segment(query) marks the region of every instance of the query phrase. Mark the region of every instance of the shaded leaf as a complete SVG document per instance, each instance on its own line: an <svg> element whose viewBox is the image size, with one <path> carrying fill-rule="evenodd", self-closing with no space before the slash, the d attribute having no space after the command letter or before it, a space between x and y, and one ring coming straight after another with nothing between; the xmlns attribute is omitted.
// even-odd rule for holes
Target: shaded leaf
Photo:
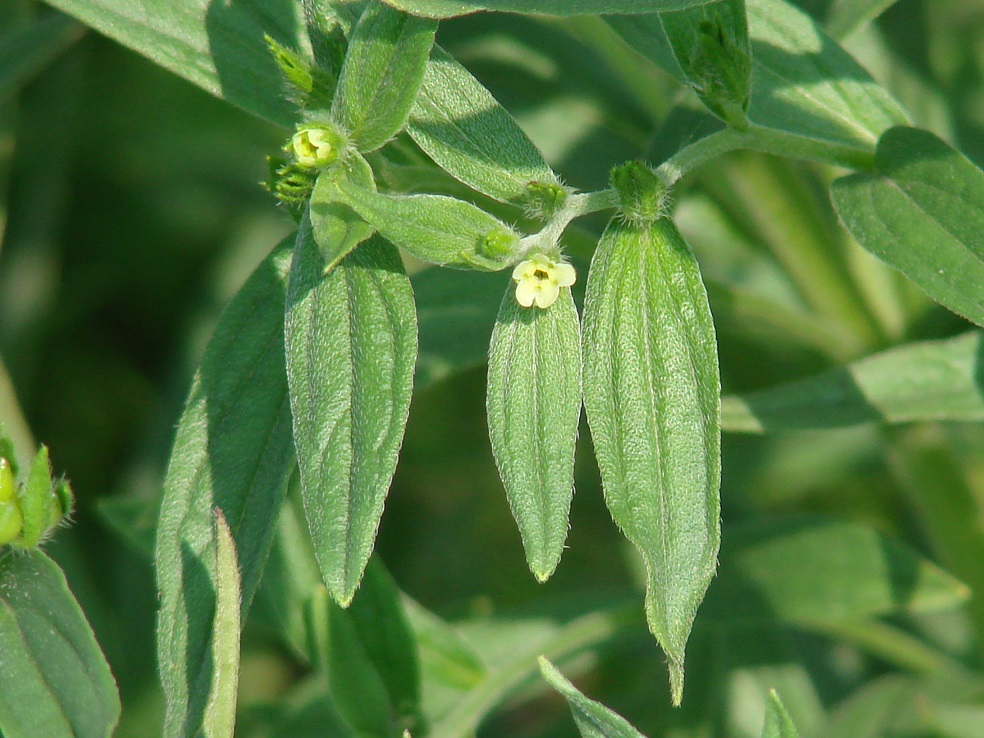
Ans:
<svg viewBox="0 0 984 738"><path fill-rule="evenodd" d="M216 510L215 516L216 534L216 609L212 640L212 655L214 666L203 727L205 738L233 738L235 731L240 649L240 580L235 543L221 510Z"/></svg>
<svg viewBox="0 0 984 738"><path fill-rule="evenodd" d="M74 43L83 35L84 29L77 22L58 13L49 13L13 33L5 33L0 39L0 101L4 100L49 64Z"/></svg>
<svg viewBox="0 0 984 738"><path fill-rule="evenodd" d="M984 220L984 173L967 158L930 132L913 128L897 127L887 132L878 143L875 172L855 174L835 181L832 186L833 201L843 223L861 245L876 256L901 272L942 305L979 325L984 325Z"/></svg>
<svg viewBox="0 0 984 738"><path fill-rule="evenodd" d="M546 681L564 697L568 703L582 738L645 738L623 718L600 703L586 697L569 681L561 673L551 662L541 656L539 660L540 671Z"/></svg>

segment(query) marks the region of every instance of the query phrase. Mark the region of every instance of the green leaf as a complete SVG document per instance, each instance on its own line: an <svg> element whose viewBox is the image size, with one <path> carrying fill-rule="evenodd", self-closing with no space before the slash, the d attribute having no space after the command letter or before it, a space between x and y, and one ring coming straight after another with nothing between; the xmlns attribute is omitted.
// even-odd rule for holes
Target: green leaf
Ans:
<svg viewBox="0 0 984 738"><path fill-rule="evenodd" d="M165 738L194 734L201 729L214 666L210 649L215 625L217 590L215 508L222 509L236 541L242 582L242 617L248 612L270 545L293 462L293 451L283 343L283 312L276 308L285 298L291 239L286 240L259 266L221 316L192 384L190 395L179 424L166 479L157 537L156 564L161 603L158 619L158 653L160 673L167 701Z"/></svg>
<svg viewBox="0 0 984 738"><path fill-rule="evenodd" d="M435 47L409 120L408 131L419 146L440 166L459 181L488 196L504 202L521 203L528 197L528 183L559 184L559 180L544 160L542 155L510 115L480 82L440 47Z"/></svg>
<svg viewBox="0 0 984 738"><path fill-rule="evenodd" d="M267 120L285 127L292 126L295 116L292 104L285 97L280 69L266 48L264 33L291 48L303 48L304 31L300 16L293 4L251 0L223 3L210 0L146 0L137 6L130 0L51 0L50 4L215 95Z"/></svg>
<svg viewBox="0 0 984 738"><path fill-rule="evenodd" d="M231 531L221 511L217 509L215 513L216 539L215 561L216 581L215 614L212 641L212 657L214 666L203 725L203 733L206 738L233 738L235 730L240 648L240 578L235 545Z"/></svg>
<svg viewBox="0 0 984 738"><path fill-rule="evenodd" d="M752 91L747 118L761 127L832 145L843 151L842 157L860 163L867 160L879 137L889 127L907 122L905 115L898 105L849 54L823 33L809 16L784 0L746 0L752 57ZM683 74L675 60L658 14L630 17L612 16L606 20L634 49L683 80ZM789 141L790 155L802 155L804 148Z"/></svg>
<svg viewBox="0 0 984 738"><path fill-rule="evenodd" d="M580 327L576 308L569 288L562 288L559 298L549 308L523 307L516 301L514 284L510 284L503 299L491 340L487 392L487 413L492 448L514 518L519 526L528 564L539 582L547 581L559 563L569 527L568 518L573 493L575 445L581 408L581 366Z"/></svg>
<svg viewBox="0 0 984 738"><path fill-rule="evenodd" d="M40 543L46 532L46 524L45 503L52 491L51 470L47 446L41 445L34 459L25 483L18 492L18 501L23 519L23 527L20 537L14 544L19 548L33 548Z"/></svg>
<svg viewBox="0 0 984 738"><path fill-rule="evenodd" d="M368 152L377 149L403 129L420 86L437 27L437 22L402 13L381 2L370 2L350 36L349 44L332 109L332 118L349 132L352 142L360 152Z"/></svg>
<svg viewBox="0 0 984 738"><path fill-rule="evenodd" d="M120 714L120 704L114 679L82 611L69 589L62 571L41 552L36 550L18 554L0 553L0 650L3 666L0 670L0 732L8 738L110 738Z"/></svg>
<svg viewBox="0 0 984 738"><path fill-rule="evenodd" d="M984 323L984 173L964 156L930 132L912 128L898 127L887 132L878 143L875 172L851 175L835 181L832 186L833 201L842 222L863 247L910 279L939 303L979 325Z"/></svg>
<svg viewBox="0 0 984 738"><path fill-rule="evenodd" d="M429 194L403 195L384 194L360 187L350 179L335 180L335 188L334 199L348 206L389 241L422 260L444 266L492 271L506 268L519 245L520 236L503 222L470 203L450 197ZM327 179L323 174L319 181Z"/></svg>
<svg viewBox="0 0 984 738"><path fill-rule="evenodd" d="M541 673L546 681L564 697L568 703L582 738L645 738L636 729L623 718L600 703L586 697L569 682L551 662L541 656L538 661Z"/></svg>
<svg viewBox="0 0 984 738"><path fill-rule="evenodd" d="M704 4L712 0L385 0L390 4L405 11L433 18L449 18L479 11L511 12L529 14L562 16L591 15L603 13L649 13L676 10Z"/></svg>
<svg viewBox="0 0 984 738"><path fill-rule="evenodd" d="M305 217L297 238L286 317L287 370L294 421L294 436L305 509L322 575L333 597L344 606L350 604L372 550L385 499L396 465L410 402L416 346L416 322L411 288L396 248L375 236L350 254L327 274L311 231L310 220Z"/></svg>
<svg viewBox="0 0 984 738"><path fill-rule="evenodd" d="M584 312L584 400L608 506L616 523L641 552L647 568L646 612L650 628L670 660L673 699L678 704L682 695L684 651L695 613L714 572L719 541L720 432L720 388L714 329L697 263L672 221L664 219L640 227L617 219L611 221L594 255L588 280Z"/></svg>
<svg viewBox="0 0 984 738"><path fill-rule="evenodd" d="M733 526L722 553L720 572L706 599L706 616L731 625L746 621L781 621L812 628L903 612L928 612L956 607L968 597L967 587L934 564L869 527L850 522L821 519L803 519Z"/></svg>
<svg viewBox="0 0 984 738"><path fill-rule="evenodd" d="M352 157L341 165L331 170L330 174L318 177L310 199L310 219L314 238L320 251L326 273L335 267L347 254L372 235L374 229L350 208L337 201L336 180L340 177L351 179L355 186L374 192L376 187L372 170L362 157Z"/></svg>
<svg viewBox="0 0 984 738"><path fill-rule="evenodd" d="M23 28L9 34L5 31L0 40L0 101L5 100L19 88L47 66L82 36L84 29L73 20L58 13L50 13Z"/></svg>
<svg viewBox="0 0 984 738"><path fill-rule="evenodd" d="M831 0L824 19L824 25L827 32L835 38L839 39L847 37L862 26L872 21L898 0Z"/></svg>
<svg viewBox="0 0 984 738"><path fill-rule="evenodd" d="M799 738L799 734L790 716L776 691L770 691L765 717L765 723L763 729L762 738Z"/></svg>
<svg viewBox="0 0 984 738"><path fill-rule="evenodd" d="M724 397L722 404L722 426L727 432L776 432L785 430L840 427L875 421L898 423L928 420L984 421L984 332L973 331L957 338L908 344L882 352L826 373L782 386L740 396Z"/></svg>

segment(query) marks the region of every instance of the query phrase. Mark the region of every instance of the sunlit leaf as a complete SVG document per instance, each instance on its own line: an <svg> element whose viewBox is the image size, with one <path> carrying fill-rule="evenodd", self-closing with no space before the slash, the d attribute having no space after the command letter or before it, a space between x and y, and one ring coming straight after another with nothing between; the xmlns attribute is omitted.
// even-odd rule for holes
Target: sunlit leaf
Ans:
<svg viewBox="0 0 984 738"><path fill-rule="evenodd" d="M203 727L205 738L233 738L235 730L240 656L240 579L234 539L220 509L215 514L216 536L216 610L212 640L212 656L214 665Z"/></svg>
<svg viewBox="0 0 984 738"><path fill-rule="evenodd" d="M494 11L566 16L583 15L602 13L636 13L675 10L707 3L712 0L386 0L389 4L409 12L435 18L447 18L485 10Z"/></svg>
<svg viewBox="0 0 984 738"><path fill-rule="evenodd" d="M539 658L539 667L544 679L566 699L568 703L582 738L645 738L623 718L600 703L586 697L569 681L561 673L554 665L544 657Z"/></svg>

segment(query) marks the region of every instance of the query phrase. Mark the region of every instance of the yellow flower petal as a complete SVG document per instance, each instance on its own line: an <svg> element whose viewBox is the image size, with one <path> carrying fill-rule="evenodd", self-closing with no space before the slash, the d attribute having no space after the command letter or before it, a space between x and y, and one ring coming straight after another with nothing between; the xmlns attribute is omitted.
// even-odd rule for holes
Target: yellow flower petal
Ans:
<svg viewBox="0 0 984 738"><path fill-rule="evenodd" d="M564 287L570 287L576 282L576 271L570 264L564 263L558 263L555 268L555 277L558 285Z"/></svg>
<svg viewBox="0 0 984 738"><path fill-rule="evenodd" d="M540 283L540 288L536 296L536 303L538 307L545 309L551 306L557 299L559 295L559 287L555 281L549 280L545 280Z"/></svg>
<svg viewBox="0 0 984 738"><path fill-rule="evenodd" d="M518 303L524 307L531 307L538 298L540 288L536 281L532 279L525 279L518 282L516 289L516 298Z"/></svg>

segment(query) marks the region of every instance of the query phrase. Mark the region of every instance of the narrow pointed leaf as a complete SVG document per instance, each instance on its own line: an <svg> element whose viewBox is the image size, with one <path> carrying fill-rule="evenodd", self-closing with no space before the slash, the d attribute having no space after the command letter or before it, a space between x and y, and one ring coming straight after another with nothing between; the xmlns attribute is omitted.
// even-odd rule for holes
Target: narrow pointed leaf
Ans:
<svg viewBox="0 0 984 738"><path fill-rule="evenodd" d="M765 717L762 738L799 738L799 734L789 714L776 691L770 691Z"/></svg>
<svg viewBox="0 0 984 738"><path fill-rule="evenodd" d="M500 201L522 203L528 196L527 185L532 181L555 185L560 181L544 160L542 155L512 117L477 79L447 53L437 47L433 52L408 124L408 132L422 149L439 165L455 178L478 191Z"/></svg>
<svg viewBox="0 0 984 738"><path fill-rule="evenodd" d="M582 738L645 738L635 728L619 715L600 703L586 697L569 681L561 673L551 662L541 656L539 660L540 671L546 681L566 699Z"/></svg>
<svg viewBox="0 0 984 738"><path fill-rule="evenodd" d="M0 653L3 657L0 672L0 733L9 738L110 738L120 716L120 704L115 682L83 612L68 588L64 575L55 563L38 550L15 554L8 550L0 554Z"/></svg>
<svg viewBox="0 0 984 738"><path fill-rule="evenodd" d="M405 11L433 18L449 18L479 11L513 12L531 14L566 16L606 13L638 13L677 10L707 3L712 0L385 0L390 4Z"/></svg>
<svg viewBox="0 0 984 738"><path fill-rule="evenodd" d="M362 152L374 151L402 130L418 92L437 28L437 22L406 14L379 2L368 3L362 16L352 32L332 109L332 118L349 132L353 144Z"/></svg>
<svg viewBox="0 0 984 738"><path fill-rule="evenodd" d="M411 288L397 250L377 235L347 256L327 276L307 217L298 234L287 305L286 336L288 355L287 370L294 421L294 434L305 509L322 575L334 599L347 606L355 593L372 550L385 499L395 469L408 413L416 348L416 322Z"/></svg>
<svg viewBox="0 0 984 738"><path fill-rule="evenodd" d="M886 132L878 144L875 172L851 175L833 182L833 201L843 223L861 245L882 260L901 272L942 305L979 325L984 325L984 173L964 156L930 132L913 128L899 127Z"/></svg>
<svg viewBox="0 0 984 738"><path fill-rule="evenodd" d="M903 423L923 420L984 421L984 332L974 331L957 338L908 344L876 354L832 371L789 384L740 396L724 397L722 404L722 425L727 432L773 432L798 429L843 427L867 422Z"/></svg>
<svg viewBox="0 0 984 738"><path fill-rule="evenodd" d="M283 344L283 312L273 308L284 301L290 254L289 238L263 261L223 313L193 381L190 395L180 421L166 479L157 537L156 563L161 603L158 619L158 663L167 703L164 738L193 734L200 730L215 666L211 652L217 606L215 508L222 509L236 542L242 583L242 617L248 612L266 558L293 463L293 452Z"/></svg>
<svg viewBox="0 0 984 738"><path fill-rule="evenodd" d="M240 577L234 539L220 509L215 513L216 537L216 611L212 645L212 655L214 667L203 729L205 738L233 738L235 730L239 669L240 645Z"/></svg>
<svg viewBox="0 0 984 738"><path fill-rule="evenodd" d="M445 266L493 271L505 268L519 244L520 236L503 222L470 203L450 197L426 194L412 195L393 195L380 193L361 187L351 180L342 178L336 182L334 198L352 209L386 239L422 260Z"/></svg>
<svg viewBox="0 0 984 738"><path fill-rule="evenodd" d="M608 506L616 523L641 552L648 572L646 611L650 628L669 658L674 703L681 700L685 645L699 604L714 572L719 541L720 431L719 377L714 332L706 296L694 256L671 220L662 219L648 226L637 226L615 219L610 223L595 254L588 279L584 316L584 400Z"/></svg>
<svg viewBox="0 0 984 738"><path fill-rule="evenodd" d="M487 412L492 448L514 518L520 530L528 564L539 582L550 577L560 560L568 529L568 516L573 493L575 444L581 407L581 360L579 319L569 287L561 288L559 299L546 309L520 306L515 297L515 286L511 283L502 301L489 350Z"/></svg>

